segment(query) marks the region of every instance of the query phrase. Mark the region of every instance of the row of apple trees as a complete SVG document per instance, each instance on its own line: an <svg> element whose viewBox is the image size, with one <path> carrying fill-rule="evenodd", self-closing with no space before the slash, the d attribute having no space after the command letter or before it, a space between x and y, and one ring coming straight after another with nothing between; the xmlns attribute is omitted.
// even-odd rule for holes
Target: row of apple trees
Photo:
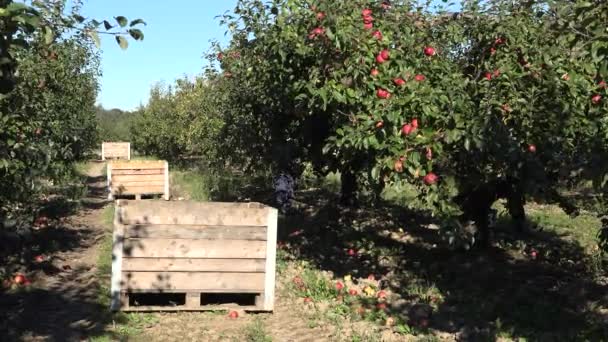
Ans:
<svg viewBox="0 0 608 342"><path fill-rule="evenodd" d="M341 171L343 178L343 200L352 200L362 187L380 192L386 185L410 184L417 188L422 201L445 225L452 239L462 238L462 225L472 219L481 233L476 238L487 241L487 219L492 202L499 197L508 199L508 208L519 228L523 227L525 199L532 197L561 204L568 212L576 213L576 208L557 191L563 186L591 178L600 189L605 184L606 122L607 33L603 24L608 13L604 2L574 1L462 1L455 12L415 1L341 1L277 0L270 3L254 0L241 0L234 12L222 17L234 38L218 56L225 80L239 91L227 97L249 108L227 114L253 124L249 130L257 133L250 154L277 161L277 167L299 171L277 157L276 146L287 146L287 160L312 162L318 172Z"/></svg>
<svg viewBox="0 0 608 342"><path fill-rule="evenodd" d="M86 19L78 14L81 4L78 0L68 7L61 1L33 1L31 5L10 1L0 1L0 229L12 231L31 226L40 203L41 195L49 189L48 185L56 184L72 171L74 163L84 158L96 142L95 102L98 90L99 58L95 45L99 43L99 27L104 33L113 34L122 46L126 47L126 35L141 40L144 35L135 27L143 21L132 22L133 28L128 29L129 23L125 17L115 17L115 24Z"/></svg>
<svg viewBox="0 0 608 342"><path fill-rule="evenodd" d="M445 224L446 235L452 242L488 241L488 219L493 201L504 198L518 228L524 228L524 202L531 198L560 204L568 213L576 214L578 208L558 190L592 179L600 196L605 184L607 123L606 119L607 35L604 25L608 11L604 2L574 1L465 1L443 8L434 2L349 0L240 0L235 10L221 18L233 37L225 48L216 47L212 57L220 66L183 90L179 83L176 92L154 89L146 123L154 134L140 135L158 154L213 153L225 163L253 168L266 166L298 176L306 164L311 164L319 175L338 170L342 176L342 201L350 204L363 192L379 195L388 185L397 189L407 186L417 188L420 203ZM196 137L201 122L214 118L218 124L204 127L217 130ZM199 83L203 86L198 106L184 94L195 91ZM463 233L470 222L474 222L479 234L473 235Z"/></svg>

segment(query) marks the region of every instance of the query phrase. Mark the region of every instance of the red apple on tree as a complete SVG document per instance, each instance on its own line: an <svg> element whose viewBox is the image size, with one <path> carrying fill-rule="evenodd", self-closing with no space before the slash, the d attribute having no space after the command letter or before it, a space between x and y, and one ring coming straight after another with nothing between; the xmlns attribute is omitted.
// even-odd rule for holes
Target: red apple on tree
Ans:
<svg viewBox="0 0 608 342"><path fill-rule="evenodd" d="M384 124L383 121L378 121L375 126L377 129L381 129L382 128Z"/></svg>
<svg viewBox="0 0 608 342"><path fill-rule="evenodd" d="M324 12L318 12L316 16L317 19L319 20L323 20L326 16Z"/></svg>
<svg viewBox="0 0 608 342"><path fill-rule="evenodd" d="M349 293L351 296L356 296L358 293L356 289L351 289L350 288Z"/></svg>
<svg viewBox="0 0 608 342"><path fill-rule="evenodd" d="M414 75L416 76L414 77L416 81L421 82L425 80L427 78L422 74L416 74L418 75Z"/></svg>
<svg viewBox="0 0 608 342"><path fill-rule="evenodd" d="M603 80L601 80L598 84L599 87L603 89L605 89L607 86L606 82Z"/></svg>
<svg viewBox="0 0 608 342"><path fill-rule="evenodd" d="M378 310L383 311L387 309L387 307L386 303L381 302L383 303L378 303L376 306Z"/></svg>
<svg viewBox="0 0 608 342"><path fill-rule="evenodd" d="M432 47L430 46L426 46L423 51L426 56L434 56L436 53L435 49Z"/></svg>
<svg viewBox="0 0 608 342"><path fill-rule="evenodd" d="M389 60L390 58L390 54L388 50L386 49L385 49L380 52L380 56L385 60Z"/></svg>
<svg viewBox="0 0 608 342"><path fill-rule="evenodd" d="M393 79L395 80L393 81L396 86L402 86L406 83L404 79L400 78L395 78L397 79Z"/></svg>
<svg viewBox="0 0 608 342"><path fill-rule="evenodd" d="M344 288L344 284L342 282L338 281L339 282L336 282L335 286L336 290L340 291Z"/></svg>
<svg viewBox="0 0 608 342"><path fill-rule="evenodd" d="M379 54L376 57L376 62L380 64L382 64L387 61Z"/></svg>
<svg viewBox="0 0 608 342"><path fill-rule="evenodd" d="M382 40L383 36L381 32L382 31L376 30L377 31L373 32L372 37L378 39L378 40Z"/></svg>
<svg viewBox="0 0 608 342"><path fill-rule="evenodd" d="M389 99L391 95L387 90L380 88L377 91L377 97L381 99Z"/></svg>
<svg viewBox="0 0 608 342"><path fill-rule="evenodd" d="M372 14L372 10L367 8L362 10L362 16L364 17L373 15Z"/></svg>
<svg viewBox="0 0 608 342"><path fill-rule="evenodd" d="M29 281L28 280L23 274L16 274L14 278L14 283L18 285L22 285Z"/></svg>
<svg viewBox="0 0 608 342"><path fill-rule="evenodd" d="M528 151L532 153L535 153L536 151L536 146L534 144L530 144L528 147Z"/></svg>
<svg viewBox="0 0 608 342"><path fill-rule="evenodd" d="M400 160L396 160L394 164L394 170L399 173L402 173L404 170L403 166L403 162Z"/></svg>
<svg viewBox="0 0 608 342"><path fill-rule="evenodd" d="M386 297L386 292L383 290L379 291L378 290L377 297L381 299L385 299Z"/></svg>
<svg viewBox="0 0 608 342"><path fill-rule="evenodd" d="M418 120L417 118L413 118L411 123L412 127L416 129L418 128Z"/></svg>
<svg viewBox="0 0 608 342"><path fill-rule="evenodd" d="M488 81L492 79L492 73L488 72L486 72L484 76Z"/></svg>
<svg viewBox="0 0 608 342"><path fill-rule="evenodd" d="M423 179L424 183L427 185L432 185L436 183L438 179L438 176L432 172L429 172Z"/></svg>
<svg viewBox="0 0 608 342"><path fill-rule="evenodd" d="M353 249L349 249L347 252L349 256L355 256L357 254L355 250Z"/></svg>
<svg viewBox="0 0 608 342"><path fill-rule="evenodd" d="M408 135L409 135L415 130L413 126L411 124L407 123L402 128L402 133L407 136Z"/></svg>
<svg viewBox="0 0 608 342"><path fill-rule="evenodd" d="M364 23L364 29L369 30L371 30L373 27L373 23Z"/></svg>
<svg viewBox="0 0 608 342"><path fill-rule="evenodd" d="M598 104L601 102L602 98L603 97L599 94L594 94L596 95L593 95L591 99L592 103L597 105Z"/></svg>
<svg viewBox="0 0 608 342"><path fill-rule="evenodd" d="M372 69L370 73L372 77L373 75L374 77L379 75L379 70L375 68L373 69Z"/></svg>

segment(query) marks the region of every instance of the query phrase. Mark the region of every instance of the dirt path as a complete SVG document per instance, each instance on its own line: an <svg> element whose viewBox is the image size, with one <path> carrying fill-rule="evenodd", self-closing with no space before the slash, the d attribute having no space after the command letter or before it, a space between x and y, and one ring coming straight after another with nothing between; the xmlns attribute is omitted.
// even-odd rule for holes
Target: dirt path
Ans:
<svg viewBox="0 0 608 342"><path fill-rule="evenodd" d="M87 175L88 193L77 213L66 218L62 224L47 228L36 233L40 239L47 240L52 247L45 252L49 259L40 265L39 269L31 273L32 287L26 291L19 291L0 301L0 307L8 309L0 311L0 341L87 341L97 336L103 341L117 340L140 341L276 341L283 342L352 341L353 330L364 334L370 325L357 327L345 322L345 326L337 326L322 319L315 318L317 311L312 304L304 304L301 298L293 298L285 287L293 275L277 278L275 310L273 314L243 314L236 320L228 318L225 312L171 313L150 313L117 316L111 315L103 298L106 292L110 269L99 270L97 266L103 244L111 228L104 217L104 209L108 204L103 173L104 163L91 161ZM393 335L382 341L396 341Z"/></svg>
<svg viewBox="0 0 608 342"><path fill-rule="evenodd" d="M38 268L29 275L32 280L32 285L30 289L6 295L1 304L6 310L4 315L0 314L0 319L3 323L0 327L6 329L5 337L0 339L5 341L81 341L87 336L95 335L103 330L108 317L107 309L99 304L99 284L97 278L96 262L98 257L99 245L104 235L103 221L101 217L103 209L107 202L103 198L105 182L102 173L104 163L91 162L87 175L88 196L83 200L81 209L75 215L68 217L60 224L35 232L34 238L40 240L41 251L47 260L41 263Z"/></svg>

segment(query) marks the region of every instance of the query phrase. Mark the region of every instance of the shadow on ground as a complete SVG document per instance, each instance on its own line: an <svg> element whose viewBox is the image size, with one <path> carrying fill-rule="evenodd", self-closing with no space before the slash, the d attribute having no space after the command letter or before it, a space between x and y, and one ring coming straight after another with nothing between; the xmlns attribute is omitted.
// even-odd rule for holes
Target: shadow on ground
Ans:
<svg viewBox="0 0 608 342"><path fill-rule="evenodd" d="M107 306L99 297L108 290L102 288L97 271L89 261L80 260L91 246L97 246L103 237L103 231L71 219L64 219L82 210L93 210L102 208L106 203L103 177L87 177L86 181L88 186L88 195L81 201L72 201L63 196L52 196L40 212L49 218L49 225L30 230L13 238L12 247L0 250L0 263L7 265L5 271L11 279L15 273L26 274L33 286L17 287L0 286L0 341L80 341L89 337L102 335L109 336L106 331L107 326L121 317L111 315Z"/></svg>
<svg viewBox="0 0 608 342"><path fill-rule="evenodd" d="M517 237L507 226L497 232L494 246L488 250L470 251L454 251L442 240L438 230L429 228L430 219L423 214L385 203L374 208L361 207L357 209L339 207L336 195L321 190L299 191L297 209L290 215L280 217L278 238L281 244L286 244L296 259L307 260L321 269L331 271L339 278L347 274L364 278L372 274L401 298L391 306L390 313L414 325L420 324L415 316L415 308L426 307L433 309L424 327L419 329L454 334L467 341L493 341L502 336L519 337L541 341L608 340L608 281L592 269L593 260L578 243L569 241L552 232L533 231ZM258 199L270 205L267 194L262 196L257 190ZM351 248L358 254L352 257L346 252ZM538 252L536 257L530 257L532 248Z"/></svg>

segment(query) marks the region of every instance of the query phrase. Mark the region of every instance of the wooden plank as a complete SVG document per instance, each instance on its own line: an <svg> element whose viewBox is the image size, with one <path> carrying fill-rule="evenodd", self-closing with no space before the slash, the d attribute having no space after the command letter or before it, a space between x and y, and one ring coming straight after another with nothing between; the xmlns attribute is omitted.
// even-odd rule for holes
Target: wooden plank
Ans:
<svg viewBox="0 0 608 342"><path fill-rule="evenodd" d="M130 143L126 142L115 143L109 142L102 142L102 160L110 159L113 158L130 159Z"/></svg>
<svg viewBox="0 0 608 342"><path fill-rule="evenodd" d="M123 186L125 187L129 187L148 186L156 187L160 186L163 187L163 192L165 188L165 182L161 180L159 181L140 182L128 181L126 182L121 180L115 181L116 177L111 177L113 178L112 182L112 186L116 188Z"/></svg>
<svg viewBox="0 0 608 342"><path fill-rule="evenodd" d="M212 272L208 273L198 272L123 272L122 276L123 282L122 291L130 292L133 290L143 290L151 292L165 292L168 290L186 292L205 292L208 290L220 290L233 292L250 291L263 291L264 283L264 273L219 273Z"/></svg>
<svg viewBox="0 0 608 342"><path fill-rule="evenodd" d="M123 203L127 208L122 219L125 224L160 224L185 225L236 226L266 226L268 213L269 208L255 205L250 206L246 203L190 202L192 201L177 201L167 202L155 201L139 205L132 203Z"/></svg>
<svg viewBox="0 0 608 342"><path fill-rule="evenodd" d="M201 301L201 294L199 293L186 293L186 301L185 306L192 308L196 308L202 306L200 305Z"/></svg>
<svg viewBox="0 0 608 342"><path fill-rule="evenodd" d="M203 259L181 258L137 258L123 257L122 271L148 271L167 272L182 271L187 272L191 271L204 272L226 272L249 273L259 273L265 271L265 259Z"/></svg>
<svg viewBox="0 0 608 342"><path fill-rule="evenodd" d="M165 169L165 161L156 161L134 160L129 161L116 161L110 163L111 167L116 170L123 170L144 169Z"/></svg>
<svg viewBox="0 0 608 342"><path fill-rule="evenodd" d="M262 307L254 306L242 306L235 304L226 304L224 305L189 306L184 305L182 306L134 306L126 307L122 308L122 311L129 312L139 312L162 311L166 312L181 311L224 311L233 310L256 311L263 311Z"/></svg>
<svg viewBox="0 0 608 342"><path fill-rule="evenodd" d="M165 183L165 188L163 197L167 202L170 198L170 189L169 185L170 181L169 175L168 162L165 161L164 169Z"/></svg>
<svg viewBox="0 0 608 342"><path fill-rule="evenodd" d="M124 174L118 174L114 173L112 179L113 181L128 182L146 182L150 181L157 182L164 182L165 178L163 174L146 174L142 175Z"/></svg>
<svg viewBox="0 0 608 342"><path fill-rule="evenodd" d="M262 259L266 257L267 242L263 241L233 240L227 240L220 242L216 240L194 240L172 239L127 239L123 241L124 246L123 251L125 256L136 258L151 258L155 257L168 258L235 258Z"/></svg>
<svg viewBox="0 0 608 342"><path fill-rule="evenodd" d="M124 227L120 221L121 211L124 209L117 205L115 207L113 236L111 274L111 310L117 311L121 306L123 298L121 298L122 274L123 255Z"/></svg>
<svg viewBox="0 0 608 342"><path fill-rule="evenodd" d="M111 180L111 184L117 186L122 184L123 185L143 186L146 185L163 186L164 188L164 180L147 180L149 181L125 180L122 178L125 176L119 176L113 175ZM139 176L134 176L137 177Z"/></svg>
<svg viewBox="0 0 608 342"><path fill-rule="evenodd" d="M161 185L159 185L153 186L155 185L146 186L148 185L136 186L130 185L126 186L122 185L117 185L119 186L112 185L112 193L115 194L131 195L142 194L162 194L165 188Z"/></svg>
<svg viewBox="0 0 608 342"><path fill-rule="evenodd" d="M274 305L275 286L276 250L277 231L278 215L278 209L272 208L268 210L267 223L268 231L266 244L266 267L263 304L263 308L268 311L273 311Z"/></svg>
<svg viewBox="0 0 608 342"><path fill-rule="evenodd" d="M129 169L123 169L113 170L113 174L116 175L163 175L164 170L159 168L157 169L142 169L138 170L134 169L133 170Z"/></svg>
<svg viewBox="0 0 608 342"><path fill-rule="evenodd" d="M217 240L221 239L234 240L259 240L266 241L267 228L258 226L216 226L194 225L131 225L126 227L125 234L127 238L181 239L200 239Z"/></svg>

